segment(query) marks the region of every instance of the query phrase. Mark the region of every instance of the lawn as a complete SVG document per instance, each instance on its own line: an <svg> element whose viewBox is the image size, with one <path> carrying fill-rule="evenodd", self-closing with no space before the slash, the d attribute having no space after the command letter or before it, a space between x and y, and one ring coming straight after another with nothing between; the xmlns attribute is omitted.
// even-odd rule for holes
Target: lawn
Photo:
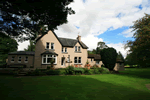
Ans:
<svg viewBox="0 0 150 100"><path fill-rule="evenodd" d="M128 99L133 100L133 99L138 100L150 100L150 91L146 88L145 84L150 84L150 78L148 78L150 75L150 67L149 69L143 68L145 69L139 69L129 68L124 71L121 71L122 74L113 74L93 75L87 75L67 76L38 76L26 77L18 78L11 76L0 76L0 82L1 100L9 100L13 99L18 100L24 99L22 100L130 100Z"/></svg>

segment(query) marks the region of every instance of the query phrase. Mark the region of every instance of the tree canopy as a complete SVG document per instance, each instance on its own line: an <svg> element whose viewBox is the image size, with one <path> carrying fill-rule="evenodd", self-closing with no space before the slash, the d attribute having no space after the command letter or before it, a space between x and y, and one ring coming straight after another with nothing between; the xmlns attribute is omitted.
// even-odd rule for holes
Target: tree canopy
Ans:
<svg viewBox="0 0 150 100"><path fill-rule="evenodd" d="M4 63L5 63L6 60L8 56L9 51L10 52L17 51L18 45L17 41L16 40L11 38L5 34L4 33L0 33L0 61Z"/></svg>
<svg viewBox="0 0 150 100"><path fill-rule="evenodd" d="M133 37L134 38L136 39L133 41L129 40L128 42L127 40L127 45L126 43L124 47L126 50L129 46L129 50L132 54L132 56L130 57L134 58L135 61L136 59L137 64L144 67L145 66L150 66L150 61L149 63L150 59L150 15L146 14L145 15L144 17L139 19L135 21L133 26L129 27L134 29L131 31L135 31Z"/></svg>
<svg viewBox="0 0 150 100"><path fill-rule="evenodd" d="M41 27L42 27L45 25L47 25L48 30L52 30L57 29L57 26L67 23L67 18L68 14L75 14L75 11L73 10L69 7L68 6L73 0L32 0L1 0L0 3L0 10L1 14L0 23L0 31L3 31L10 35L14 36L20 40L18 41L23 41L31 39L35 40L35 32L39 32ZM46 32L42 34L46 34L48 32ZM23 36L23 34L26 34L26 36Z"/></svg>

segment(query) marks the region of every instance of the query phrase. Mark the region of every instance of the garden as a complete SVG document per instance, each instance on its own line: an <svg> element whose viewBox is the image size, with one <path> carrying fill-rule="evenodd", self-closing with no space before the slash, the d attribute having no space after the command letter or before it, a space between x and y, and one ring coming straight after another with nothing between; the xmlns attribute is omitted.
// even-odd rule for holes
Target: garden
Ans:
<svg viewBox="0 0 150 100"><path fill-rule="evenodd" d="M79 75L73 76L75 75L71 75L65 76L67 75L59 76L29 76L17 77L2 75L0 77L0 83L1 99L4 100L8 100L12 99L19 100L23 98L23 99L28 100L26 99L33 100L49 99L52 100L103 100L128 100L132 99L141 100L149 100L150 96L150 90L144 85L150 83L150 68L125 68L125 71L120 71L120 74L105 74L85 75ZM66 71L63 69L59 69L62 73ZM94 69L90 69L91 73ZM79 68L75 69L78 70Z"/></svg>

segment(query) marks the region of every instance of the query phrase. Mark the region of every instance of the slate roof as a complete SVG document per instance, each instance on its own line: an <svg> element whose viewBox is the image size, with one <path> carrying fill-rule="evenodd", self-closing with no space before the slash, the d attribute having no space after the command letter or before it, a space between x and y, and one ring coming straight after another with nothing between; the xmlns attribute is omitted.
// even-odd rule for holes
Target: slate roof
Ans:
<svg viewBox="0 0 150 100"><path fill-rule="evenodd" d="M101 58L100 54L88 54L88 58L94 58L94 60L101 60ZM124 62L123 59L119 56L117 56L116 61L117 63L122 62Z"/></svg>
<svg viewBox="0 0 150 100"><path fill-rule="evenodd" d="M9 55L34 55L36 53L33 51L14 51L16 52L11 52L7 54Z"/></svg>
<svg viewBox="0 0 150 100"><path fill-rule="evenodd" d="M59 55L52 50L46 50L45 52L41 53L41 55L46 54L50 54L57 55L57 56Z"/></svg>
<svg viewBox="0 0 150 100"><path fill-rule="evenodd" d="M77 42L79 42L79 43L82 47L84 49L88 49L88 47L81 41L76 40L78 39L73 39L65 38L57 37L56 33L53 31L51 32L53 32L55 36L61 44L63 47L74 47ZM44 35L40 36L39 38L37 38L36 42L41 39Z"/></svg>
<svg viewBox="0 0 150 100"><path fill-rule="evenodd" d="M100 54L88 54L88 58L94 58L94 60L101 60L101 58Z"/></svg>

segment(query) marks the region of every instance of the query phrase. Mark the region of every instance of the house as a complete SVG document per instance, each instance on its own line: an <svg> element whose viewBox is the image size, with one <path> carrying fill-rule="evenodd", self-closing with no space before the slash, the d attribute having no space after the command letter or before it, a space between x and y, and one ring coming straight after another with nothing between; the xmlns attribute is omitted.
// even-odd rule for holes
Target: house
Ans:
<svg viewBox="0 0 150 100"><path fill-rule="evenodd" d="M21 51L13 52L9 53L8 58L8 65L26 65L27 68L33 67L35 68L39 68L46 69L49 65L50 67L50 62L53 57L54 61L54 68L65 68L70 65L78 65L82 67L86 64L87 60L89 61L91 65L97 64L100 68L102 64L102 63L100 55L92 55L88 54L87 50L88 48L81 40L81 36L78 35L77 39L72 39L57 37L56 33L52 31L48 31L48 33L44 35L39 35L39 36L36 41L35 52L27 51ZM117 65L118 67L120 66L118 65Z"/></svg>

